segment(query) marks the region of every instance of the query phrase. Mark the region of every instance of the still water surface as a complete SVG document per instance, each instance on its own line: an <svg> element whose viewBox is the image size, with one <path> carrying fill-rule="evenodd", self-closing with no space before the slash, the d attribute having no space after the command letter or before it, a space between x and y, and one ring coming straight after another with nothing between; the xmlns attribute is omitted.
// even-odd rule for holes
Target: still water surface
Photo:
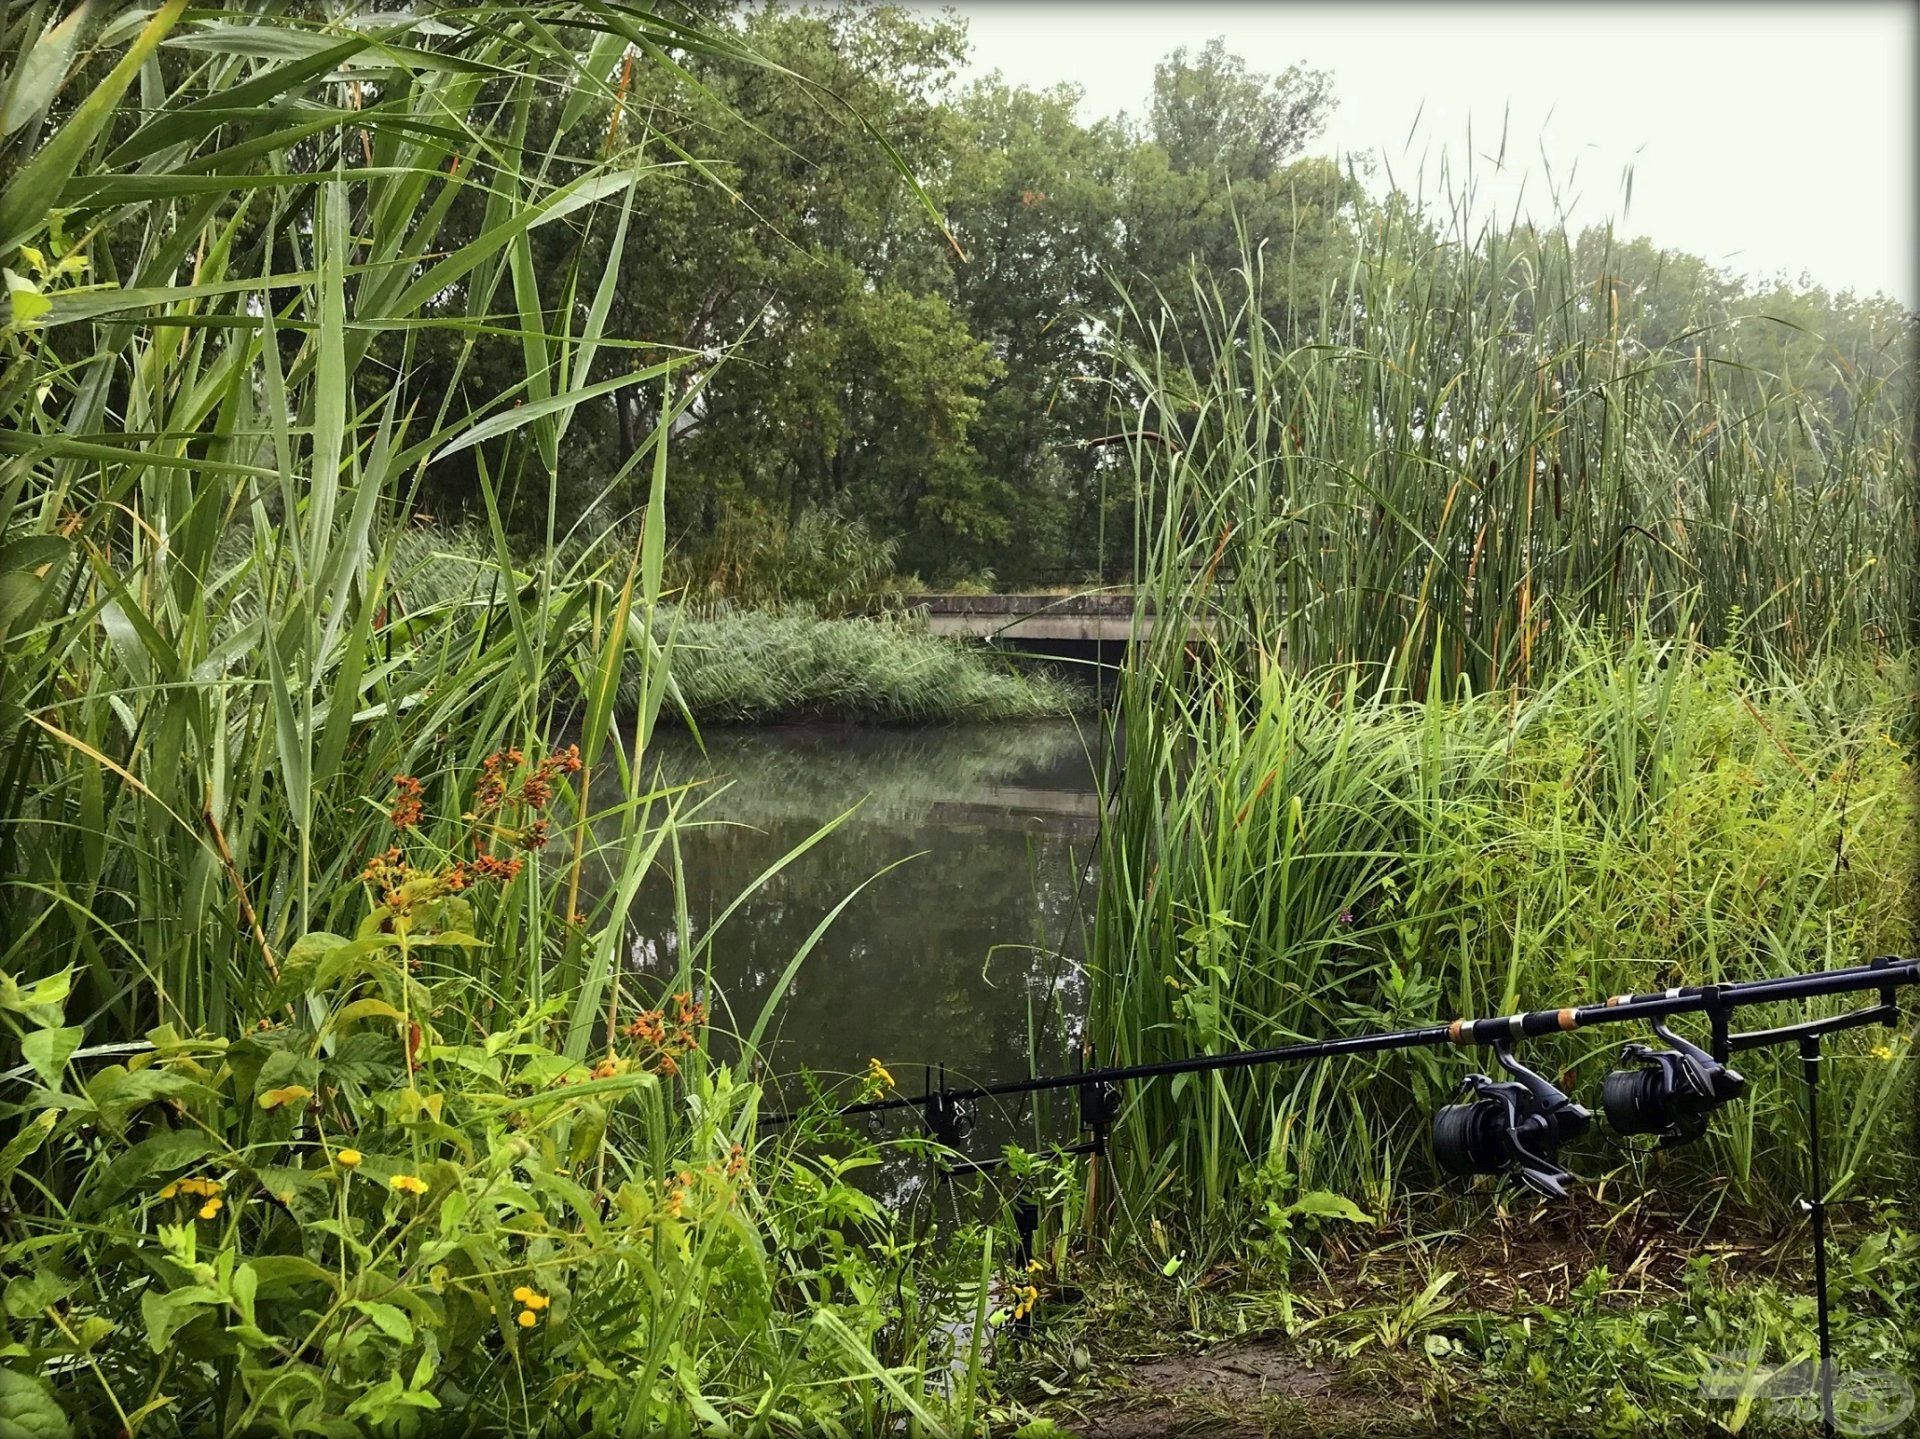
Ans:
<svg viewBox="0 0 1920 1439"><path fill-rule="evenodd" d="M840 820L833 832L752 891L715 936L711 951L716 1029L747 1033L806 939L834 908L857 890L775 1003L761 1049L773 1074L855 1075L875 1056L887 1064L904 1090L919 1092L920 1064L944 1064L954 1082L1014 1077L1027 1072L1030 1033L1042 1067L1057 1068L1085 1006L1085 980L1078 963L1092 895L1091 861L1098 813L1090 754L1095 734L1068 722L928 728L778 727L714 730L705 736L705 753L686 734L661 732L650 757L664 783L701 782L702 799L679 838L680 887L694 944L757 877L824 825ZM649 877L634 906L634 964L643 975L670 981L683 944L670 859ZM982 1142L1013 1136L983 1115Z"/></svg>

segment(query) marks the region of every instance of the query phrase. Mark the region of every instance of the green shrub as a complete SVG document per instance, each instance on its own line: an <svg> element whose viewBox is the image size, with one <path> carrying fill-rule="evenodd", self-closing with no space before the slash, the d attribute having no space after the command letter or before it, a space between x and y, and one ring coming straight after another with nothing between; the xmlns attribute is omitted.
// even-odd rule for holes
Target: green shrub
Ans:
<svg viewBox="0 0 1920 1439"><path fill-rule="evenodd" d="M727 611L705 619L681 615L670 669L681 700L697 720L740 721L818 715L896 722L1007 720L1069 715L1085 705L1080 688L1045 671L1021 672L999 656L932 634L907 617L824 619L810 614Z"/></svg>
<svg viewBox="0 0 1920 1439"><path fill-rule="evenodd" d="M505 1007L478 976L502 907L520 904L521 866L487 847L412 869L398 846L367 867L367 916L351 935L309 933L288 949L257 1024L225 1036L161 1025L137 1043L65 1022L68 972L26 986L0 975L0 1009L27 1063L3 1096L20 1123L0 1162L15 1214L0 1257L7 1270L5 1339L15 1357L8 1398L49 1437L68 1430L53 1397L90 1433L676 1433L751 1422L778 1433L875 1433L901 1412L931 1421L923 1369L947 1362L952 1335L910 1328L901 1306L910 1282L883 1211L842 1177L858 1164L814 1165L755 1139L756 1086L706 1057L706 1006L683 992L608 1028L612 1040L596 1059L566 1047L565 1003ZM872 1356L876 1345L906 1356L898 1378Z"/></svg>

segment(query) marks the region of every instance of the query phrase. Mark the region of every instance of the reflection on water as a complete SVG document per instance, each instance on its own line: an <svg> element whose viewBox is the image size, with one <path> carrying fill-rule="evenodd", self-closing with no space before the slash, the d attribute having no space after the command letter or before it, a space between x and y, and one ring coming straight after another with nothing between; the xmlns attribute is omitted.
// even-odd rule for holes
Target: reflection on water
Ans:
<svg viewBox="0 0 1920 1439"><path fill-rule="evenodd" d="M713 790L678 837L690 941L696 946L755 878L822 826L853 810L837 829L751 893L711 939L716 1027L748 1032L793 957L832 909L857 889L772 1010L762 1049L772 1073L855 1074L878 1056L906 1090L918 1093L921 1064L947 1064L949 1078L993 1080L1027 1072L1030 1033L1041 1036L1034 1055L1044 1068L1057 1068L1086 1001L1080 957L1097 810L1086 737L1070 722L907 730L840 727L769 727L711 732L703 755L689 736L661 733L648 761L666 784L703 780ZM643 974L671 979L681 946L670 861L648 878L634 906L635 964ZM1013 1136L984 1115L976 1151Z"/></svg>

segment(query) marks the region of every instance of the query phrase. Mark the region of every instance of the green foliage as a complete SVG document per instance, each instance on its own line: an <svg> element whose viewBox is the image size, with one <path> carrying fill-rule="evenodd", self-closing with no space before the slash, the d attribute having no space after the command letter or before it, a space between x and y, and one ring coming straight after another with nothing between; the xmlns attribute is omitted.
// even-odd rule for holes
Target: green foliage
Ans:
<svg viewBox="0 0 1920 1439"><path fill-rule="evenodd" d="M874 1349L912 1249L891 1245L883 1212L846 1180L854 1161L816 1169L788 1150L754 1144L755 1086L705 1058L704 1008L683 996L637 1017L594 1064L566 1051L560 1001L506 1015L469 968L504 903L490 885L452 887L458 866L418 872L376 903L353 937L314 933L292 946L267 1019L230 1036L159 1027L144 1042L65 1051L47 1072L8 1084L5 1100L41 1151L33 1175L11 1177L15 1200L30 1193L0 1254L9 1272L4 1330L19 1369L4 1372L9 1421L31 1435L67 1432L56 1393L90 1433L110 1425L146 1433L684 1433L697 1426L770 1422L779 1432L872 1432L892 1407L888 1371L848 1365L845 1346ZM45 1036L62 1016L45 989L7 1004ZM929 1335L897 1331L895 1352L925 1353Z"/></svg>
<svg viewBox="0 0 1920 1439"><path fill-rule="evenodd" d="M687 540L669 559L669 583L683 601L698 607L727 603L737 607L779 609L798 605L828 618L862 612L897 594L895 571L896 542L876 536L864 520L809 507L791 525L760 509L729 509L711 534Z"/></svg>
<svg viewBox="0 0 1920 1439"><path fill-rule="evenodd" d="M1565 1306L1529 1306L1507 1316L1465 1316L1452 1327L1452 1337L1433 1347L1437 1371L1430 1382L1456 1390L1450 1407L1464 1420L1522 1432L1535 1427L1620 1439L1726 1431L1767 1436L1816 1432L1819 1413L1812 1342L1813 1298L1793 1277L1736 1276L1711 1255L1690 1259L1680 1293L1660 1302L1635 1305L1616 1300L1607 1269L1593 1269ZM1835 1270L1836 1405L1842 1431L1903 1433L1899 1404L1914 1393L1916 1345L1913 1299L1920 1282L1920 1243L1910 1231L1895 1224L1869 1233Z"/></svg>
<svg viewBox="0 0 1920 1439"><path fill-rule="evenodd" d="M697 720L740 722L795 716L855 717L884 722L974 721L1037 718L1073 714L1087 702L1084 690L1045 671L1024 673L993 655L929 633L909 617L829 620L802 613L727 612L679 621L672 672L679 699Z"/></svg>
<svg viewBox="0 0 1920 1439"><path fill-rule="evenodd" d="M950 1287L924 1296L874 1203L841 1176L753 1143L754 1085L688 1051L708 934L688 943L664 1020L625 981L627 907L670 838L678 799L638 779L673 664L665 585L667 436L698 388L680 354L634 365L610 305L635 187L665 162L638 127L609 125L619 75L732 42L642 8L585 1L354 19L82 10L46 38L46 6L7 7L9 117L0 157L30 162L0 196L0 264L31 281L0 334L0 625L0 907L6 1293L4 1423L26 1433L97 1432L685 1432L725 1424L781 1434L965 1427L984 1396L977 1355L960 1397L925 1392L952 1357ZM654 424L622 462L646 473L644 515L621 551L569 539L557 468L587 407L646 384L663 387ZM485 521L468 529L415 522L425 470L466 466ZM525 559L508 533L516 505L546 515L546 543ZM512 363L468 371L483 342L507 334ZM572 715L578 755L548 742L559 703ZM138 74L140 106L113 104Z"/></svg>
<svg viewBox="0 0 1920 1439"><path fill-rule="evenodd" d="M1186 690L1128 695L1125 767L1105 830L1091 1010L1101 1051L1122 1064L1486 1014L1623 992L1848 963L1913 946L1916 903L1911 714L1905 667L1837 659L1807 678L1745 668L1729 653L1645 644L1587 651L1538 694L1408 700L1272 663L1247 682L1218 669ZM1286 1171L1302 1189L1336 1189L1377 1210L1432 1185L1421 1129L1458 1080L1458 1065L1425 1051L1291 1069L1254 1069L1142 1088L1127 1117L1129 1173L1206 1228L1232 1233L1244 1169ZM1742 1064L1755 1084L1699 1146L1631 1160L1702 1203L1783 1217L1797 1189L1802 1144L1794 1078L1774 1055ZM1843 1192L1867 1196L1904 1181L1915 1071L1910 1035L1858 1035L1842 1049L1827 1132ZM1612 1062L1612 1040L1554 1047L1550 1071L1592 1093ZM1622 1162L1603 1148L1575 1164L1593 1169Z"/></svg>

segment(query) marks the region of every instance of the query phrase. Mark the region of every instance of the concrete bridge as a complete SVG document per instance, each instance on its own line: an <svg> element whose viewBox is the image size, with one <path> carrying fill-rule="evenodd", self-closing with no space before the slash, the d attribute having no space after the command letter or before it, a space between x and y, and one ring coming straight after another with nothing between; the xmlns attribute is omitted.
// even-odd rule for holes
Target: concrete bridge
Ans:
<svg viewBox="0 0 1920 1439"><path fill-rule="evenodd" d="M979 639L1021 648L1061 645L1124 645L1130 637L1137 598L1128 592L1101 591L1077 594L1028 593L977 595L929 593L905 595L906 606L926 611L930 630L935 634ZM1142 634L1152 629L1151 601L1142 625Z"/></svg>

